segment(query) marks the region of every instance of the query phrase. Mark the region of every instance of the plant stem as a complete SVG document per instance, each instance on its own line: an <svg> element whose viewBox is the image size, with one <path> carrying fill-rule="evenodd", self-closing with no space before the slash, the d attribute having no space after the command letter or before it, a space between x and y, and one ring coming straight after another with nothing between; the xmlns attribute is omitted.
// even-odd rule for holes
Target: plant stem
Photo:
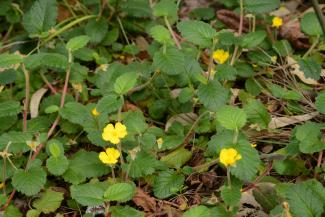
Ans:
<svg viewBox="0 0 325 217"><path fill-rule="evenodd" d="M23 132L26 132L27 130L27 119L29 103L30 91L30 78L29 73L26 69L24 64L22 64L22 70L24 74L25 78L25 96L23 116Z"/></svg>
<svg viewBox="0 0 325 217"><path fill-rule="evenodd" d="M240 0L240 20L238 32L238 36L240 36L242 33L243 25L244 11L243 4L243 0ZM234 49L234 50L230 64L230 65L234 65L237 54L239 48L237 44Z"/></svg>
<svg viewBox="0 0 325 217"><path fill-rule="evenodd" d="M305 59L308 55L309 57L309 55L314 49L318 44L319 42L319 35L315 40L311 46L303 56L302 58Z"/></svg>
<svg viewBox="0 0 325 217"><path fill-rule="evenodd" d="M215 49L216 44L216 40L214 39L213 38L213 43L210 53L211 51L210 56L208 68L208 81L212 80L212 74L213 64L214 66L213 61L213 53Z"/></svg>
<svg viewBox="0 0 325 217"><path fill-rule="evenodd" d="M130 44L129 40L128 39L125 31L121 21L119 17L117 15L117 20L119 24L123 35L128 45Z"/></svg>
<svg viewBox="0 0 325 217"><path fill-rule="evenodd" d="M167 27L176 45L178 49L181 49L181 46L177 38L174 33L172 28L168 20L167 16L164 16L164 20Z"/></svg>
<svg viewBox="0 0 325 217"><path fill-rule="evenodd" d="M231 168L227 167L227 179L228 185L231 189L231 182L230 169Z"/></svg>
<svg viewBox="0 0 325 217"><path fill-rule="evenodd" d="M316 13L320 24L323 31L324 36L325 34L325 18L321 10L319 5L318 0L312 0L311 2Z"/></svg>

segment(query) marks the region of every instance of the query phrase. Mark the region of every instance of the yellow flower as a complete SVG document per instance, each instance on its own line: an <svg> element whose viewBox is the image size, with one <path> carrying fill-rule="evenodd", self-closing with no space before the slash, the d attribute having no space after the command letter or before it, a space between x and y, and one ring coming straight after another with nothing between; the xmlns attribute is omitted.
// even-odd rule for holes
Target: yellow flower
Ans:
<svg viewBox="0 0 325 217"><path fill-rule="evenodd" d="M108 141L114 144L118 144L119 143L121 138L124 138L127 134L126 126L119 122L117 122L114 128L113 124L109 124L103 129L102 138L106 141Z"/></svg>
<svg viewBox="0 0 325 217"><path fill-rule="evenodd" d="M221 150L219 158L220 158L220 162L226 166L226 167L231 166L233 166L236 162L242 158L240 154L233 148L225 148Z"/></svg>
<svg viewBox="0 0 325 217"><path fill-rule="evenodd" d="M162 146L163 142L163 137L162 139L161 137L156 140L159 150Z"/></svg>
<svg viewBox="0 0 325 217"><path fill-rule="evenodd" d="M251 146L253 148L255 148L257 145L258 144L252 143Z"/></svg>
<svg viewBox="0 0 325 217"><path fill-rule="evenodd" d="M271 58L271 62L274 63L276 63L277 59L277 56L272 56Z"/></svg>
<svg viewBox="0 0 325 217"><path fill-rule="evenodd" d="M94 110L93 108L91 112L93 116L99 116L100 114L95 107Z"/></svg>
<svg viewBox="0 0 325 217"><path fill-rule="evenodd" d="M222 64L227 61L227 60L229 57L229 52L225 51L222 49L217 49L217 50L213 52L213 58L218 64Z"/></svg>
<svg viewBox="0 0 325 217"><path fill-rule="evenodd" d="M105 164L109 164L111 165L116 164L120 156L120 152L117 149L113 148L107 148L105 152L100 152L99 155L99 159Z"/></svg>
<svg viewBox="0 0 325 217"><path fill-rule="evenodd" d="M282 27L283 21L283 19L279 17L274 17L272 20L272 27L279 28L281 25Z"/></svg>
<svg viewBox="0 0 325 217"><path fill-rule="evenodd" d="M26 141L27 146L29 146L31 150L36 151L36 149L39 144L38 142L34 141Z"/></svg>
<svg viewBox="0 0 325 217"><path fill-rule="evenodd" d="M1 182L0 185L0 189L2 189L5 185L5 183Z"/></svg>

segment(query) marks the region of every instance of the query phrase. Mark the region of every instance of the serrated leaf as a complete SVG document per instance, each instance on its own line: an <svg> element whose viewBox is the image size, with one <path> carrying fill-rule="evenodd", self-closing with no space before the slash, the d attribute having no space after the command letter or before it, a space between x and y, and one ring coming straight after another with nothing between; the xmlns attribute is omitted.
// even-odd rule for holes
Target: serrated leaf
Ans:
<svg viewBox="0 0 325 217"><path fill-rule="evenodd" d="M130 183L116 183L108 187L104 194L104 199L108 201L126 202L127 201L131 200L135 193L135 185Z"/></svg>
<svg viewBox="0 0 325 217"><path fill-rule="evenodd" d="M234 187L235 186L230 187L225 185L221 187L221 196L223 200L228 206L232 206L233 207L237 205L238 205L239 202L241 197L241 193L240 188Z"/></svg>
<svg viewBox="0 0 325 217"><path fill-rule="evenodd" d="M61 192L54 191L50 189L47 189L43 194L42 192L41 198L38 199L33 202L33 206L39 211L43 212L44 214L48 214L52 212L54 212L60 207L62 200L63 202L64 196L63 198L63 193Z"/></svg>
<svg viewBox="0 0 325 217"><path fill-rule="evenodd" d="M143 217L145 216L143 212L141 212L131 207L126 205L127 206L114 206L110 207L111 211L111 217Z"/></svg>
<svg viewBox="0 0 325 217"><path fill-rule="evenodd" d="M20 55L16 54L13 54L3 53L4 54L0 54L0 68L6 68L10 67L15 64L21 63L23 60L23 59Z"/></svg>
<svg viewBox="0 0 325 217"><path fill-rule="evenodd" d="M293 50L290 44L287 40L279 40L275 42L272 46L272 47L280 56L284 57L289 55L293 53Z"/></svg>
<svg viewBox="0 0 325 217"><path fill-rule="evenodd" d="M27 214L26 212L26 217L39 217L41 213L41 212L35 209L30 209L32 210L28 210Z"/></svg>
<svg viewBox="0 0 325 217"><path fill-rule="evenodd" d="M129 111L123 118L125 126L126 125L128 133L142 134L140 133L142 133L147 129L148 125L143 114L143 113L138 110L134 111Z"/></svg>
<svg viewBox="0 0 325 217"><path fill-rule="evenodd" d="M292 212L293 216L298 217L320 217L324 210L324 198L320 196L319 192L324 192L324 188L317 181L311 180L306 182L293 185L289 187L286 193L286 198L289 202L290 212Z"/></svg>
<svg viewBox="0 0 325 217"><path fill-rule="evenodd" d="M193 207L192 207L183 214L183 217L212 217L212 216L209 209L205 206L201 205Z"/></svg>
<svg viewBox="0 0 325 217"><path fill-rule="evenodd" d="M256 100L249 100L247 104L244 105L244 109L247 115L247 119L251 122L258 125L261 129L263 129L267 128L271 120L271 116L270 115L263 104L260 101Z"/></svg>
<svg viewBox="0 0 325 217"><path fill-rule="evenodd" d="M137 77L138 77L137 73L125 73L117 78L114 84L114 90L117 94L122 95L128 94L127 93L128 91L134 87L137 81Z"/></svg>
<svg viewBox="0 0 325 217"><path fill-rule="evenodd" d="M113 112L118 111L119 108L123 105L123 101L122 100L118 95L114 94L110 94L103 97L99 100L97 104L96 109L99 113L109 114Z"/></svg>
<svg viewBox="0 0 325 217"><path fill-rule="evenodd" d="M179 50L174 47L168 46L165 51L165 52L161 50L161 51L155 53L153 59L153 65L156 70L160 70L165 73L169 75L175 75L180 74L185 71L184 64L185 64L184 59L184 55Z"/></svg>
<svg viewBox="0 0 325 217"><path fill-rule="evenodd" d="M5 85L15 82L17 78L17 74L18 72L16 70L12 69L7 69L5 70L0 73L0 85ZM0 60L1 62L1 58L0 56Z"/></svg>
<svg viewBox="0 0 325 217"><path fill-rule="evenodd" d="M89 20L86 26L85 27L85 31L88 36L89 36L91 44L92 43L100 43L104 38L107 33L108 29L108 22L103 18L98 19L100 20L95 19Z"/></svg>
<svg viewBox="0 0 325 217"><path fill-rule="evenodd" d="M202 48L211 46L212 45L212 41L213 39L217 34L216 30L214 29L207 23L200 21L186 20L188 21L181 21L177 26L177 27L181 33L184 38L193 43L202 47Z"/></svg>
<svg viewBox="0 0 325 217"><path fill-rule="evenodd" d="M41 35L41 33L48 31L52 27L55 25L57 16L57 7L56 0L38 0L33 3L33 4L29 10L25 14L23 18L23 25L26 30L29 34L30 35Z"/></svg>
<svg viewBox="0 0 325 217"><path fill-rule="evenodd" d="M216 70L215 77L216 78L219 80L235 80L236 78L237 72L236 68L228 64L220 64L216 66Z"/></svg>
<svg viewBox="0 0 325 217"><path fill-rule="evenodd" d="M83 35L79 36L77 36L69 40L66 45L66 48L72 52L77 50L87 45L87 44L90 40L89 36Z"/></svg>
<svg viewBox="0 0 325 217"><path fill-rule="evenodd" d="M137 17L151 17L152 15L152 10L148 1L146 0L128 0L130 1L120 3L122 10L130 16Z"/></svg>
<svg viewBox="0 0 325 217"><path fill-rule="evenodd" d="M325 142L321 141L321 137L322 135L320 129L321 131L320 125L316 123L312 122L306 122L305 124L298 126L296 126L295 137L298 139L299 143L299 148L302 153L311 153L318 152L321 150L325 149Z"/></svg>
<svg viewBox="0 0 325 217"><path fill-rule="evenodd" d="M280 0L243 0L244 8L250 12L255 13L265 13L270 12L274 10L280 6Z"/></svg>
<svg viewBox="0 0 325 217"><path fill-rule="evenodd" d="M38 193L44 185L46 182L46 175L45 171L41 168L36 167L32 167L25 171L21 169L20 169L16 172L12 178L12 184L15 189L20 192L28 196L32 196Z"/></svg>
<svg viewBox="0 0 325 217"><path fill-rule="evenodd" d="M179 148L172 152L167 155L163 156L160 160L165 163L170 167L172 168L179 169L192 157L192 152L191 152L184 148Z"/></svg>
<svg viewBox="0 0 325 217"><path fill-rule="evenodd" d="M323 92L320 92L316 98L315 103L317 109L320 113L325 114L325 91L321 91Z"/></svg>
<svg viewBox="0 0 325 217"><path fill-rule="evenodd" d="M0 103L0 117L11 116L15 115L21 112L22 107L18 101L13 101L10 100Z"/></svg>
<svg viewBox="0 0 325 217"><path fill-rule="evenodd" d="M15 206L13 205L11 205L7 207L3 215L3 217L21 217L23 216L19 209Z"/></svg>
<svg viewBox="0 0 325 217"><path fill-rule="evenodd" d="M227 102L229 91L222 86L217 80L213 80L207 84L200 84L198 88L198 92L197 92L199 100L202 102L205 107L211 111L216 111Z"/></svg>
<svg viewBox="0 0 325 217"><path fill-rule="evenodd" d="M15 153L24 152L28 150L29 150L29 148L26 143L27 141L31 141L33 137L33 134L28 132L23 132L9 131L8 133L4 133L0 135L0 150L4 150L7 145L9 142L11 143L8 150L11 153Z"/></svg>
<svg viewBox="0 0 325 217"><path fill-rule="evenodd" d="M311 59L302 59L298 61L299 67L301 71L303 71L304 74L306 78L311 78L317 80L320 78L321 70L321 65L316 62L315 60Z"/></svg>
<svg viewBox="0 0 325 217"><path fill-rule="evenodd" d="M318 19L315 13L314 12L310 12L305 14L304 15L301 20L300 27L301 25L301 30L308 35L314 36L318 36L323 34L323 32Z"/></svg>
<svg viewBox="0 0 325 217"><path fill-rule="evenodd" d="M94 152L89 152L82 150L80 150L72 156L69 160L69 166L67 170L63 175L62 177L67 181L74 184L78 184L83 181L87 178L99 177L109 173L111 168L105 165L100 161L98 157L98 153Z"/></svg>
<svg viewBox="0 0 325 217"><path fill-rule="evenodd" d="M242 47L247 48L254 48L256 47L263 42L267 35L265 31L254 31L256 32L251 32L243 36L241 41L240 44Z"/></svg>
<svg viewBox="0 0 325 217"><path fill-rule="evenodd" d="M231 130L238 130L240 129L246 124L247 116L244 110L241 109L233 106L224 106L218 111L217 116L217 121L225 128Z"/></svg>
<svg viewBox="0 0 325 217"><path fill-rule="evenodd" d="M56 69L60 69L64 70L66 69L68 64L68 60L67 57L61 54L57 53L36 53L38 54L34 54L30 55L24 59L24 63L27 69L32 70L34 70L40 67L52 68Z"/></svg>
<svg viewBox="0 0 325 217"><path fill-rule="evenodd" d="M183 175L179 175L173 171L172 170L168 170L166 171L160 172L158 176L156 177L155 178L153 186L154 195L158 198L161 199L167 198L171 196L181 190L182 187L185 179Z"/></svg>
<svg viewBox="0 0 325 217"><path fill-rule="evenodd" d="M164 16L175 17L177 16L177 12L178 8L177 5L174 0L162 0L156 4L153 9L153 12L154 16L159 16L157 17Z"/></svg>
<svg viewBox="0 0 325 217"><path fill-rule="evenodd" d="M63 174L67 169L69 165L69 162L66 157L62 155L63 156L56 156L58 157L52 156L50 156L46 161L46 166L51 174L58 176Z"/></svg>
<svg viewBox="0 0 325 217"><path fill-rule="evenodd" d="M88 183L87 184L79 185L73 185L70 187L71 197L74 199L79 203L84 206L98 206L103 204L104 202L103 196L104 192L104 190L100 187L94 184Z"/></svg>
<svg viewBox="0 0 325 217"><path fill-rule="evenodd" d="M171 37L169 31L164 26L160 25L156 25L152 27L151 28L149 31L150 34L154 39L156 41L163 44L166 43L172 43Z"/></svg>

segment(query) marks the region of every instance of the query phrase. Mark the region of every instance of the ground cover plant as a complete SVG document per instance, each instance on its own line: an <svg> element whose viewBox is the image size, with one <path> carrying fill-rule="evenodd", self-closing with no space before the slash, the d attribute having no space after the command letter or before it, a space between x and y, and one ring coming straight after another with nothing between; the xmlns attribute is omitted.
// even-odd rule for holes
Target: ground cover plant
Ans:
<svg viewBox="0 0 325 217"><path fill-rule="evenodd" d="M262 216L285 217L319 217L325 214L325 189L323 152L325 148L324 131L325 110L324 73L323 66L325 45L324 41L325 21L322 12L323 6L316 1L244 0L177 0L1 0L0 5L0 187L1 216L29 216L88 216L135 217L147 216L190 217Z"/></svg>

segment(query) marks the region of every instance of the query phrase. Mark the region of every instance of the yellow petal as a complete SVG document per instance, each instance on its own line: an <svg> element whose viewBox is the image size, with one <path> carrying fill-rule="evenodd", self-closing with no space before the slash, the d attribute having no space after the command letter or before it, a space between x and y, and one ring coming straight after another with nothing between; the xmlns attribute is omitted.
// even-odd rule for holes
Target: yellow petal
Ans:
<svg viewBox="0 0 325 217"><path fill-rule="evenodd" d="M218 50L214 51L213 55L213 59L219 64L222 64L228 60L229 56L229 52L225 51L222 49L216 49Z"/></svg>
<svg viewBox="0 0 325 217"><path fill-rule="evenodd" d="M242 158L240 154L233 148L225 148L221 150L219 158L220 162L226 166L231 166L235 164L237 160L240 160Z"/></svg>
<svg viewBox="0 0 325 217"><path fill-rule="evenodd" d="M114 126L112 125L114 124L108 124L104 129L103 131L107 133L113 133L115 130Z"/></svg>
<svg viewBox="0 0 325 217"><path fill-rule="evenodd" d="M119 138L124 138L127 134L126 126L119 122L118 121L115 125L115 129L117 133Z"/></svg>
<svg viewBox="0 0 325 217"><path fill-rule="evenodd" d="M91 110L93 116L99 116L100 114L95 107L93 110L92 108L92 112Z"/></svg>
<svg viewBox="0 0 325 217"><path fill-rule="evenodd" d="M105 164L109 164L109 159L106 153L104 152L100 152L99 154L99 158L101 161L102 162Z"/></svg>
<svg viewBox="0 0 325 217"><path fill-rule="evenodd" d="M106 151L107 155L113 157L111 158L118 159L120 157L120 153L117 149L113 148L107 148Z"/></svg>

